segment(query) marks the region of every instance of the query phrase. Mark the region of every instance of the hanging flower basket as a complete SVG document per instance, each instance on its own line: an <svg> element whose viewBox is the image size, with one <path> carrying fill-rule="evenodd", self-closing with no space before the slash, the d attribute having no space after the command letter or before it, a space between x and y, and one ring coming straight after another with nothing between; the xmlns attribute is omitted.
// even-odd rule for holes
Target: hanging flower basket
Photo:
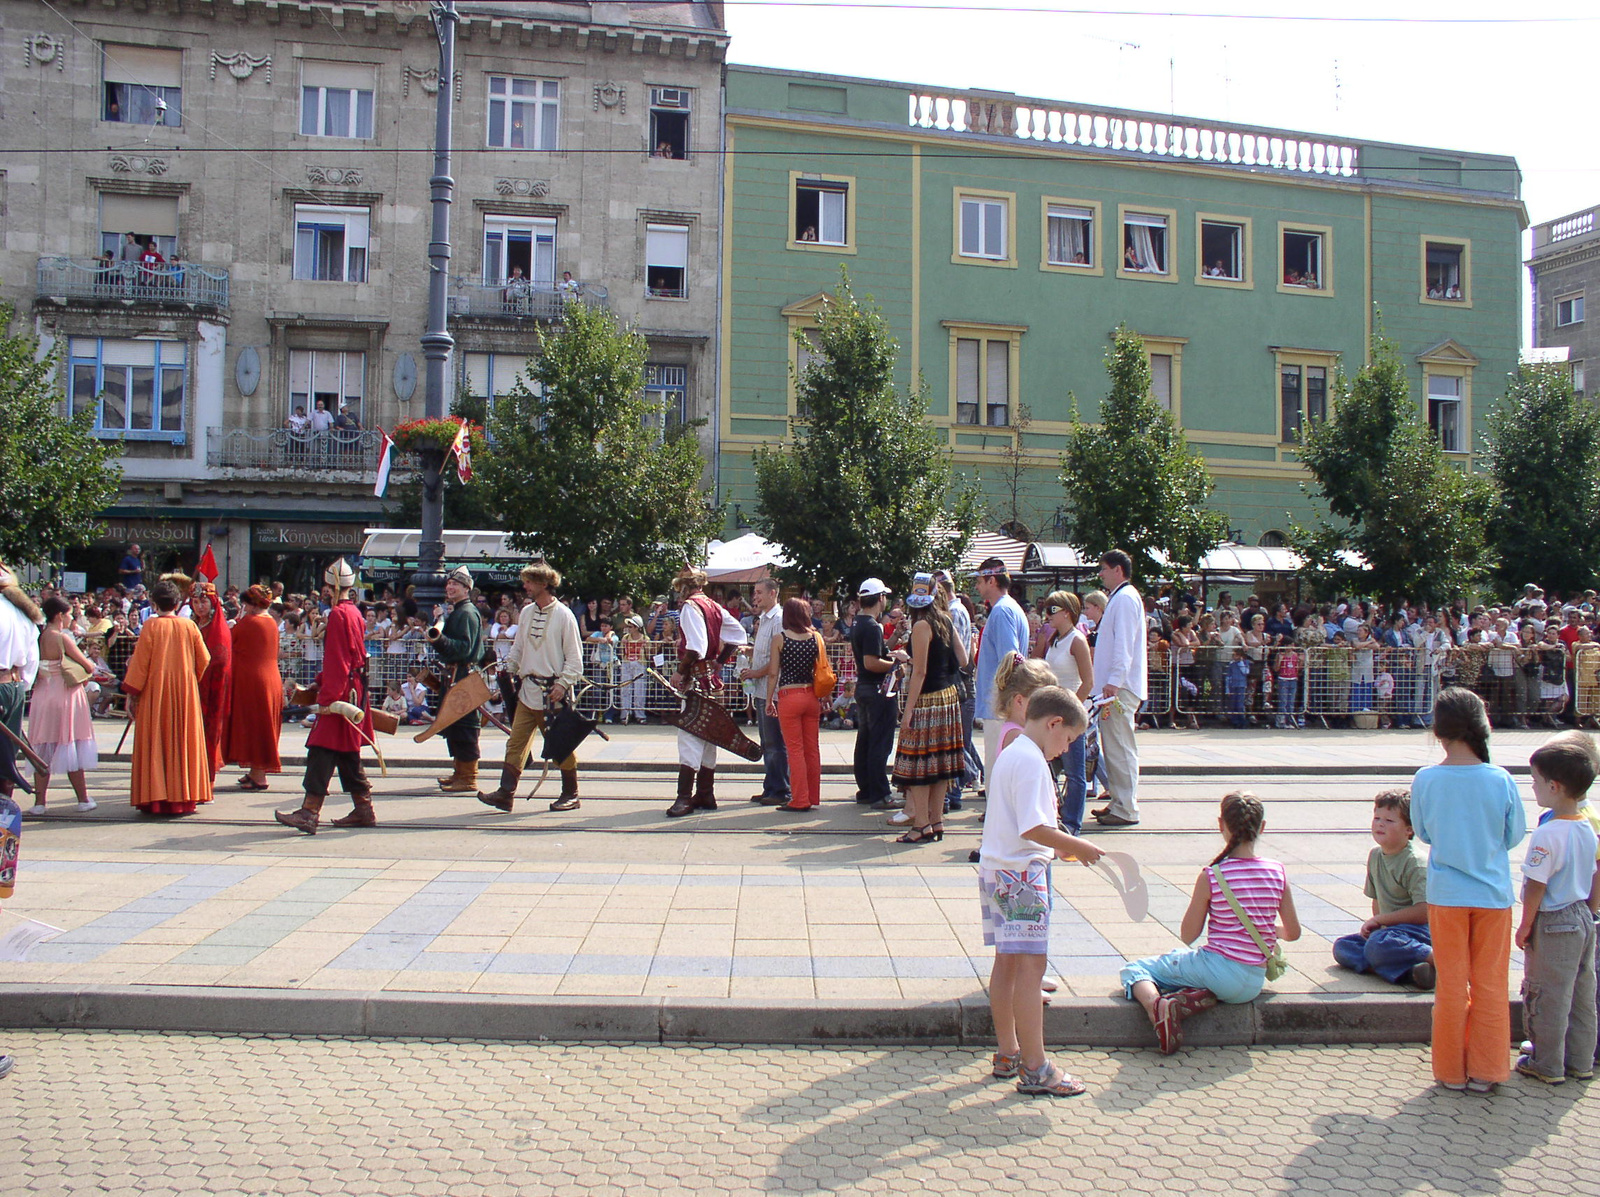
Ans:
<svg viewBox="0 0 1600 1197"><path fill-rule="evenodd" d="M397 424L389 434L396 448L404 453L433 449L442 452L448 451L454 442L462 423L454 418L441 419L420 418ZM482 426L468 422L468 436L471 446L475 449L483 444L484 436Z"/></svg>

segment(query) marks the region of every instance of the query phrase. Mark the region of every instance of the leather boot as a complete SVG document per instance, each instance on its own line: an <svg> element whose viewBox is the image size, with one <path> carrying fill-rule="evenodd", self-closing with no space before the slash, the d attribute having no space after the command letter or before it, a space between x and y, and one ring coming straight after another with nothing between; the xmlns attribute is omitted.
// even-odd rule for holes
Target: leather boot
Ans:
<svg viewBox="0 0 1600 1197"><path fill-rule="evenodd" d="M274 816L279 823L308 835L314 835L318 827L320 811L325 800L321 797L315 797L309 794L304 797L302 807L291 812L275 811Z"/></svg>
<svg viewBox="0 0 1600 1197"><path fill-rule="evenodd" d="M374 806L369 795L353 797L354 809L343 817L332 821L331 826L343 828L367 828L376 826Z"/></svg>
<svg viewBox="0 0 1600 1197"><path fill-rule="evenodd" d="M695 770L687 766L680 765L678 773L677 796L675 801L666 813L668 818L678 818L692 813L696 808L694 798Z"/></svg>
<svg viewBox="0 0 1600 1197"><path fill-rule="evenodd" d="M441 782L441 791L448 793L470 793L475 795L478 791L477 783L478 761L457 762L455 775L447 782Z"/></svg>
<svg viewBox="0 0 1600 1197"><path fill-rule="evenodd" d="M452 761L452 771L450 776L437 778L437 783L442 790L448 790L453 786L459 783L462 773L463 762Z"/></svg>
<svg viewBox="0 0 1600 1197"><path fill-rule="evenodd" d="M503 767L500 776L498 788L493 792L486 794L480 792L477 796L479 801L504 813L512 812L515 796L515 791L520 781L522 770Z"/></svg>
<svg viewBox="0 0 1600 1197"><path fill-rule="evenodd" d="M549 805L549 810L556 812L573 810L579 808L580 804L578 795L577 772L573 770L560 770L561 788L558 798Z"/></svg>
<svg viewBox="0 0 1600 1197"><path fill-rule="evenodd" d="M697 774L697 783L693 803L696 810L717 810L717 805L714 794L714 786L715 772L714 768L701 768Z"/></svg>

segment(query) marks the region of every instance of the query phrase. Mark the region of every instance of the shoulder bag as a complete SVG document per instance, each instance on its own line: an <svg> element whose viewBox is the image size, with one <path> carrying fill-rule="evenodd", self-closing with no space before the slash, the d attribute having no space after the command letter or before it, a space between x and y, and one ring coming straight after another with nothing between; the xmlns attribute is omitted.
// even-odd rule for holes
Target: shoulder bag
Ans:
<svg viewBox="0 0 1600 1197"><path fill-rule="evenodd" d="M818 652L814 668L813 683L813 692L820 702L832 698L837 685L837 679L827 655L825 643L820 633L813 631L812 636Z"/></svg>
<svg viewBox="0 0 1600 1197"><path fill-rule="evenodd" d="M67 684L71 686L80 686L91 680L92 673L70 656L63 655L61 659L61 669L62 675Z"/></svg>
<svg viewBox="0 0 1600 1197"><path fill-rule="evenodd" d="M1268 981L1276 981L1287 971L1287 963L1280 945L1275 943L1269 952L1264 938L1249 915L1235 897L1220 866L1211 866L1210 870L1223 896L1242 925L1250 935L1265 959L1265 976Z"/></svg>

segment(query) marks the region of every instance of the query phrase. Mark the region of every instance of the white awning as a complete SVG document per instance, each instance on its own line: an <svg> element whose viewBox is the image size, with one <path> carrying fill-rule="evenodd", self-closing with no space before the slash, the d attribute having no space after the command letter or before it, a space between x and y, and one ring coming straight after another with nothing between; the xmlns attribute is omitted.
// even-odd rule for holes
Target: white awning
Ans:
<svg viewBox="0 0 1600 1197"><path fill-rule="evenodd" d="M538 554L513 549L508 534L496 531L458 531L446 530L443 534L445 564L447 568L482 561L531 561L538 558ZM415 561L418 556L421 532L415 529L388 529L368 528L362 550L362 557L394 561Z"/></svg>

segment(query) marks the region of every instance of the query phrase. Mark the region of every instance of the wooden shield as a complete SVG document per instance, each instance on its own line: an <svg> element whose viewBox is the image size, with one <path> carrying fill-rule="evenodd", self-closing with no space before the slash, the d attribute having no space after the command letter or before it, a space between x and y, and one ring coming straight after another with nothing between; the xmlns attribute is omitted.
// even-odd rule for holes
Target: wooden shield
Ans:
<svg viewBox="0 0 1600 1197"><path fill-rule="evenodd" d="M491 696L488 685L480 674L474 671L452 685L442 700L438 711L432 723L414 736L414 741L420 743L443 731L465 716L488 702Z"/></svg>

